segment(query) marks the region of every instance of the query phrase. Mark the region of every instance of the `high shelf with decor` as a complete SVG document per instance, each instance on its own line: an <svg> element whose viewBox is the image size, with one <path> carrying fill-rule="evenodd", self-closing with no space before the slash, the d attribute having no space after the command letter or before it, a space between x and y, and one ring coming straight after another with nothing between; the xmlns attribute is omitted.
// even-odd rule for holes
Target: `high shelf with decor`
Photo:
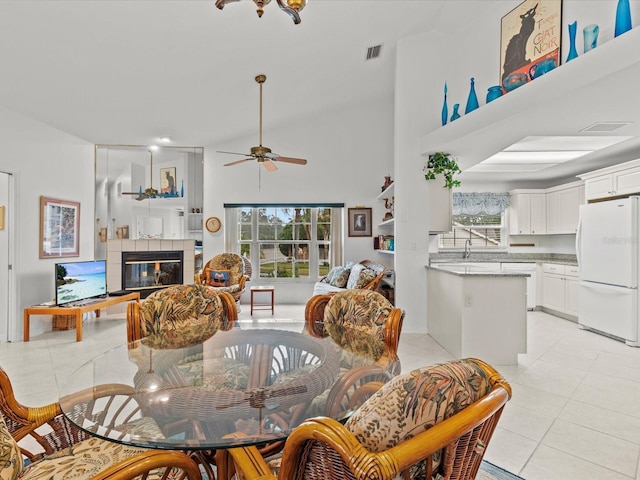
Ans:
<svg viewBox="0 0 640 480"><path fill-rule="evenodd" d="M377 251L382 254L393 255L395 250L395 243L394 228L395 220L393 212L394 194L394 184L392 181L376 198L379 202L384 203L384 207L387 211L385 215L381 216L381 220L377 225L377 240L374 240L374 244L377 245Z"/></svg>

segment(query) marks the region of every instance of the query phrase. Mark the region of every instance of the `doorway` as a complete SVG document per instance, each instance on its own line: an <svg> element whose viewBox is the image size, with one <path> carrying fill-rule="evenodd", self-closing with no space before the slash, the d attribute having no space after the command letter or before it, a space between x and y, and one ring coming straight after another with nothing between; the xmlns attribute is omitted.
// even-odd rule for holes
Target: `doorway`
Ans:
<svg viewBox="0 0 640 480"><path fill-rule="evenodd" d="M11 174L0 172L0 342L8 342L10 333L9 330L9 314L13 302L10 301L11 297L10 292L11 288L12 270L10 249L11 245L12 218L11 211L11 192L12 178Z"/></svg>

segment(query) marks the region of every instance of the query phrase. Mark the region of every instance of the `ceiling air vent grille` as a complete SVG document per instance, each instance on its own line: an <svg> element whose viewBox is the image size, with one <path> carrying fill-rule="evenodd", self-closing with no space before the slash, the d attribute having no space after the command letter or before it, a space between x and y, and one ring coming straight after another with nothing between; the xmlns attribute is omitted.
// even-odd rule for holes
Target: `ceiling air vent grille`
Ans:
<svg viewBox="0 0 640 480"><path fill-rule="evenodd" d="M368 48L367 51L366 56L366 60L369 60L374 59L379 57L381 53L382 44L374 46Z"/></svg>
<svg viewBox="0 0 640 480"><path fill-rule="evenodd" d="M622 122L619 121L615 122L598 122L591 125L581 130L581 132L611 132L623 127L631 124L633 122Z"/></svg>

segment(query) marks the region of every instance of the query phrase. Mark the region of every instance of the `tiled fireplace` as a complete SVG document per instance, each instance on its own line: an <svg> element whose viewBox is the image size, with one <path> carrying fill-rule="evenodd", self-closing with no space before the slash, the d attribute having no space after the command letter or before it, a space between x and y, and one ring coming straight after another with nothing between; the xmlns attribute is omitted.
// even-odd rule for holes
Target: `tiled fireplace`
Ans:
<svg viewBox="0 0 640 480"><path fill-rule="evenodd" d="M115 239L107 241L107 288L109 292L126 289L140 292L142 299L153 291L175 283L193 283L195 271L195 243L194 239L176 240L148 240ZM181 266L180 270L181 276L177 271L179 258Z"/></svg>

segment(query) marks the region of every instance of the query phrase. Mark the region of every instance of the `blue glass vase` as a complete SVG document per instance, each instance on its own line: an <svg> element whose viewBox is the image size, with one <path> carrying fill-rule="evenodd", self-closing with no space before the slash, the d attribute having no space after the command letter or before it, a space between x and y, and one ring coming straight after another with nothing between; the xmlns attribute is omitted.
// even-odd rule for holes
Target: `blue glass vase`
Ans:
<svg viewBox="0 0 640 480"><path fill-rule="evenodd" d="M453 105L453 111L451 116L450 121L453 121L459 118L460 118L461 115L459 113L459 106L461 106L457 103Z"/></svg>
<svg viewBox="0 0 640 480"><path fill-rule="evenodd" d="M441 115L442 126L446 125L448 117L447 93L447 85L445 81L444 88L444 98Z"/></svg>
<svg viewBox="0 0 640 480"><path fill-rule="evenodd" d="M184 197L184 180L182 180L181 183L181 187L180 196L183 197Z"/></svg>
<svg viewBox="0 0 640 480"><path fill-rule="evenodd" d="M614 38L624 33L632 28L631 19L631 14L630 9L629 0L618 0L616 12Z"/></svg>
<svg viewBox="0 0 640 480"><path fill-rule="evenodd" d="M486 103L489 103L494 100L502 96L503 94L502 87L498 85L494 86L489 87L487 92L486 99Z"/></svg>
<svg viewBox="0 0 640 480"><path fill-rule="evenodd" d="M591 24L583 28L584 46L584 53L585 53L593 49L597 46L598 37L599 33L599 26L595 24Z"/></svg>
<svg viewBox="0 0 640 480"><path fill-rule="evenodd" d="M470 80L470 90L465 110L465 114L467 114L479 107L478 99L475 90L475 82L473 76Z"/></svg>
<svg viewBox="0 0 640 480"><path fill-rule="evenodd" d="M576 47L576 39L577 25L577 21L575 21L568 25L570 45L569 52L566 61L567 62L577 57L578 55Z"/></svg>

